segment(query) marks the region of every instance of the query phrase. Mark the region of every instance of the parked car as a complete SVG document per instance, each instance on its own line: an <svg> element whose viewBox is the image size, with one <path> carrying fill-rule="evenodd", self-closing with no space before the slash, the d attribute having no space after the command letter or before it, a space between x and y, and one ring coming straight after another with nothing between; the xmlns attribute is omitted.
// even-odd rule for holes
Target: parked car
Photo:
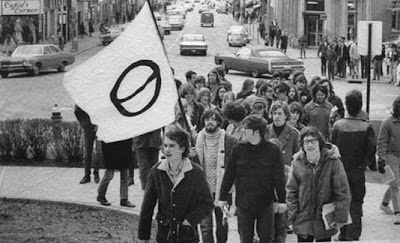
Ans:
<svg viewBox="0 0 400 243"><path fill-rule="evenodd" d="M171 33L171 25L170 25L168 20L159 20L161 21L157 21L157 24L162 28L165 35L170 35Z"/></svg>
<svg viewBox="0 0 400 243"><path fill-rule="evenodd" d="M72 64L75 60L74 54L70 53L62 52L57 46L50 44L40 44L36 45L22 45L16 48L14 52L9 56L0 56L0 75L4 78L8 77L9 73L16 72L29 72L33 76L39 75L40 71L45 70L52 69L56 69L60 72L65 72L65 66Z"/></svg>
<svg viewBox="0 0 400 243"><path fill-rule="evenodd" d="M248 73L254 77L258 77L264 74L271 74L276 71L287 72L293 73L299 70L304 71L305 69L304 61L291 58L284 53L280 49L271 47L261 46L253 46L249 47L247 46L241 48L234 53L224 54L219 53L215 55L215 63L222 66L227 73L230 70L235 70Z"/></svg>
<svg viewBox="0 0 400 243"><path fill-rule="evenodd" d="M119 36L124 30L124 28L120 26L116 27L110 28L108 28L107 33L103 34L100 35L100 40L104 46L109 44Z"/></svg>
<svg viewBox="0 0 400 243"><path fill-rule="evenodd" d="M249 36L247 31L245 27L237 25L238 26L231 26L229 30L228 29L227 40L229 46L244 46L248 43L250 42Z"/></svg>
<svg viewBox="0 0 400 243"><path fill-rule="evenodd" d="M193 54L199 53L204 55L204 57L207 53L207 49L208 47L204 37L202 34L186 34L181 38L180 47L180 54L182 55L195 53Z"/></svg>
<svg viewBox="0 0 400 243"><path fill-rule="evenodd" d="M180 15L172 15L170 16L169 17L169 24L171 25L171 29L174 30L179 29L177 30L182 30L184 26L184 20L182 16Z"/></svg>
<svg viewBox="0 0 400 243"><path fill-rule="evenodd" d="M226 4L216 4L215 7L216 12L219 13L228 14L228 8Z"/></svg>
<svg viewBox="0 0 400 243"><path fill-rule="evenodd" d="M213 27L214 25L214 14L210 12L202 12L201 15L201 27L205 26L209 26Z"/></svg>
<svg viewBox="0 0 400 243"><path fill-rule="evenodd" d="M210 10L210 8L208 4L203 4L199 7L198 12L200 13L205 12Z"/></svg>

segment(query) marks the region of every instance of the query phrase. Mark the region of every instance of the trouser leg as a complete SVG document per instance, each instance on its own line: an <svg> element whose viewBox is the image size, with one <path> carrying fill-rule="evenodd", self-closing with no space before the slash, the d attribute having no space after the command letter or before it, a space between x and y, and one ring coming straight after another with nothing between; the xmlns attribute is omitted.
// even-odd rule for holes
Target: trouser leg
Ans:
<svg viewBox="0 0 400 243"><path fill-rule="evenodd" d="M203 243L214 243L213 230L213 226L212 213L210 213L210 214L208 217L201 221L200 225L200 229L202 236Z"/></svg>
<svg viewBox="0 0 400 243"><path fill-rule="evenodd" d="M387 157L387 162L390 167L395 175L395 179L388 185L390 185L389 189L393 207L393 210L396 214L396 212L400 212L400 195L399 191L400 181L400 157L397 157L389 154Z"/></svg>
<svg viewBox="0 0 400 243"><path fill-rule="evenodd" d="M385 193L382 200L382 204L389 204L390 200L391 200L390 189L389 187L385 192Z"/></svg>
<svg viewBox="0 0 400 243"><path fill-rule="evenodd" d="M244 209L239 207L238 210L238 219L239 231L241 242L242 243L253 243L254 235L254 225L256 218L248 209Z"/></svg>
<svg viewBox="0 0 400 243"><path fill-rule="evenodd" d="M92 128L88 128L84 129L84 143L85 147L84 156L85 176L90 176L91 172L91 166L93 159L93 149L95 138L96 137L94 127ZM97 168L97 173L98 171L98 166ZM96 169L95 167L95 171L96 173Z"/></svg>
<svg viewBox="0 0 400 243"><path fill-rule="evenodd" d="M257 233L260 239L260 243L266 243L273 242L274 236L274 215L273 202L271 202L267 207L261 210L260 211L257 215L257 223L256 230L257 228Z"/></svg>
<svg viewBox="0 0 400 243"><path fill-rule="evenodd" d="M112 169L106 169L106 170L98 188L98 195L101 197L105 197L110 181L113 179L114 174L114 170Z"/></svg>
<svg viewBox="0 0 400 243"><path fill-rule="evenodd" d="M150 171L153 165L157 163L159 150L155 148L138 148L136 152L137 160L138 162L140 175L139 176L141 181L142 189L145 190L147 182L147 178Z"/></svg>
<svg viewBox="0 0 400 243"><path fill-rule="evenodd" d="M128 169L122 169L120 172L120 199L128 199Z"/></svg>
<svg viewBox="0 0 400 243"><path fill-rule="evenodd" d="M274 238L273 242L277 243L282 242L282 243L286 242L287 232L287 214L285 213L280 213L282 214L276 213L274 215L274 227L275 231L274 234Z"/></svg>
<svg viewBox="0 0 400 243"><path fill-rule="evenodd" d="M228 234L228 228L229 228L227 220L225 223L223 220L223 213L221 208L220 207L216 207L215 209L216 223L216 235L217 243L225 243L227 242Z"/></svg>

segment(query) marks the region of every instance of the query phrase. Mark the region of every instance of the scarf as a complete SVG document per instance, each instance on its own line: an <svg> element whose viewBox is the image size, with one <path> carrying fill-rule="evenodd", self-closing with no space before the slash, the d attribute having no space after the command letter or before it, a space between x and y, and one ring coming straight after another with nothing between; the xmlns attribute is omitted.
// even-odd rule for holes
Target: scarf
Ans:
<svg viewBox="0 0 400 243"><path fill-rule="evenodd" d="M214 202L216 206L219 200L219 192L221 187L222 179L224 174L224 170L225 148L225 130L221 129L216 133L219 133L218 143L217 166L217 179L215 195L215 200ZM199 133L197 139L196 145L196 149L200 163L205 172L206 173L207 173L206 169L205 160L205 148L206 132L204 127Z"/></svg>

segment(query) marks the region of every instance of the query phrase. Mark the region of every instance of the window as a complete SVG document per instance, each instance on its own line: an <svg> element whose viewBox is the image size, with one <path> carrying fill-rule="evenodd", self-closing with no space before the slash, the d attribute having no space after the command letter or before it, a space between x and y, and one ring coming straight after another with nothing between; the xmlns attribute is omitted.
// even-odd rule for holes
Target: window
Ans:
<svg viewBox="0 0 400 243"><path fill-rule="evenodd" d="M325 1L326 0L307 0L306 3L306 11L325 11L324 9Z"/></svg>
<svg viewBox="0 0 400 243"><path fill-rule="evenodd" d="M357 29L357 1L355 0L348 0L347 6L348 14L348 22L347 39L352 39L356 37Z"/></svg>
<svg viewBox="0 0 400 243"><path fill-rule="evenodd" d="M387 9L392 11L392 21L391 25L392 29L396 30L400 30L400 0L392 0L391 2L390 0L387 6Z"/></svg>
<svg viewBox="0 0 400 243"><path fill-rule="evenodd" d="M356 11L357 7L357 1L355 0L348 0L347 7L348 11Z"/></svg>
<svg viewBox="0 0 400 243"><path fill-rule="evenodd" d="M56 48L58 47L52 46L50 46L50 48L53 54L54 53L58 53L60 51Z"/></svg>

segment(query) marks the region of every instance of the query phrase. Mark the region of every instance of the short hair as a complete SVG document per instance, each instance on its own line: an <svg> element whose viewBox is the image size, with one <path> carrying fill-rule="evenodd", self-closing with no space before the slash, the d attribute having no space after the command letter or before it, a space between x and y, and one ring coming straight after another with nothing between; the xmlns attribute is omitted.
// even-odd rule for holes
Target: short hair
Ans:
<svg viewBox="0 0 400 243"><path fill-rule="evenodd" d="M347 111L351 116L355 116L359 114L361 110L362 106L362 93L358 90L352 90L348 92L347 93L345 97L345 103Z"/></svg>
<svg viewBox="0 0 400 243"><path fill-rule="evenodd" d="M290 88L286 83L282 82L283 83L279 83L274 89L274 93L276 94L277 93L286 93L287 96L290 90Z"/></svg>
<svg viewBox="0 0 400 243"><path fill-rule="evenodd" d="M297 77L302 76L304 76L304 72L300 70L298 70L294 72L292 76L293 83L295 84L296 82Z"/></svg>
<svg viewBox="0 0 400 243"><path fill-rule="evenodd" d="M322 150L322 149L326 147L325 139L324 138L320 131L315 127L311 126L306 126L301 130L300 137L300 145L304 150L304 138L308 136L310 136L315 137L319 142L319 146L321 152Z"/></svg>
<svg viewBox="0 0 400 243"><path fill-rule="evenodd" d="M187 82L181 85L179 91L180 89L180 97L184 98L186 94L191 94L195 95L196 93L194 86L191 83Z"/></svg>
<svg viewBox="0 0 400 243"><path fill-rule="evenodd" d="M323 82L321 82L322 80L320 76L313 76L311 79L310 83L310 87L312 87L317 84L321 84Z"/></svg>
<svg viewBox="0 0 400 243"><path fill-rule="evenodd" d="M332 94L333 90L333 86L331 80L325 78L321 80L320 83L321 84L328 83L329 89Z"/></svg>
<svg viewBox="0 0 400 243"><path fill-rule="evenodd" d="M299 117L298 121L301 122L302 122L304 115L305 112L303 106L298 102L293 102L289 104L289 111L292 113L298 112L299 113Z"/></svg>
<svg viewBox="0 0 400 243"><path fill-rule="evenodd" d="M393 111L392 112L393 117L398 118L400 118L400 96L398 96L393 103L392 108Z"/></svg>
<svg viewBox="0 0 400 243"><path fill-rule="evenodd" d="M221 125L223 120L222 116L219 111L220 110L213 108L215 109L210 109L203 113L202 117L201 118L202 122L203 120L203 124L207 118L208 119L214 116L215 116L215 117L217 121L219 127Z"/></svg>
<svg viewBox="0 0 400 243"><path fill-rule="evenodd" d="M191 70L190 70L188 71L187 71L185 75L186 79L187 80L191 79L191 78L193 74L197 74L197 73Z"/></svg>
<svg viewBox="0 0 400 243"><path fill-rule="evenodd" d="M276 100L272 105L270 109L271 116L272 116L273 112L280 108L283 110L286 116L286 121L290 120L291 115L290 112L288 104L285 102L280 100Z"/></svg>
<svg viewBox="0 0 400 243"><path fill-rule="evenodd" d="M228 120L232 120L238 122L243 120L246 116L246 110L243 105L238 104L234 102L232 103L227 104L224 110L224 115Z"/></svg>
<svg viewBox="0 0 400 243"><path fill-rule="evenodd" d="M269 88L273 89L272 85L269 83L265 83L260 87L259 91L259 95L263 95L262 94L267 92L268 88Z"/></svg>
<svg viewBox="0 0 400 243"><path fill-rule="evenodd" d="M183 158L187 158L189 155L190 141L190 137L188 132L176 125L168 125L166 129L165 137L167 137L178 144L180 148L184 148L184 151L182 155Z"/></svg>
<svg viewBox="0 0 400 243"><path fill-rule="evenodd" d="M236 98L235 92L234 94L232 91L227 91L224 95L223 100L225 103L226 98L229 97L234 101Z"/></svg>
<svg viewBox="0 0 400 243"><path fill-rule="evenodd" d="M268 83L268 81L264 79L258 79L255 86L257 91L257 93L258 93L263 84Z"/></svg>
<svg viewBox="0 0 400 243"><path fill-rule="evenodd" d="M326 96L327 99L328 95L328 89L327 87L320 84L317 84L313 86L312 89L312 94L314 99L316 97L316 93L319 91L323 92Z"/></svg>
<svg viewBox="0 0 400 243"><path fill-rule="evenodd" d="M292 82L296 85L299 81L300 82L307 84L307 78L303 75L305 74L300 73L302 74L300 74L293 79L294 81Z"/></svg>
<svg viewBox="0 0 400 243"><path fill-rule="evenodd" d="M202 97L206 95L208 95L210 98L210 103L211 101L211 92L208 88L204 87L200 89L197 93L196 99L199 103L200 102Z"/></svg>
<svg viewBox="0 0 400 243"><path fill-rule="evenodd" d="M197 76L193 82L195 85L199 83L201 83L205 84L206 82L206 80L204 76L200 75L201 76Z"/></svg>
<svg viewBox="0 0 400 243"><path fill-rule="evenodd" d="M254 114L247 116L243 121L244 126L246 129L250 129L254 131L259 131L261 138L264 138L265 133L266 133L267 122L262 116L255 114Z"/></svg>
<svg viewBox="0 0 400 243"><path fill-rule="evenodd" d="M276 71L272 73L272 79L277 78L283 78L283 76L282 72L278 71Z"/></svg>

